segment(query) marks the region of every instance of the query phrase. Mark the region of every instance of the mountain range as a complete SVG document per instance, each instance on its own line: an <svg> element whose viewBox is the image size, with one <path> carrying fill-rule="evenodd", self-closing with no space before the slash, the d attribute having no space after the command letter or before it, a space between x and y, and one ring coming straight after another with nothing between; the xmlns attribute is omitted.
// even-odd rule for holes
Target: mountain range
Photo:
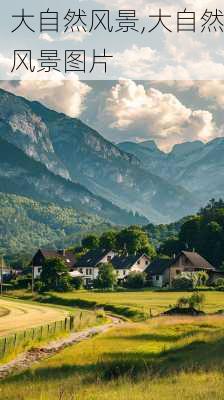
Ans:
<svg viewBox="0 0 224 400"><path fill-rule="evenodd" d="M78 210L97 215L114 224L143 224L147 222L167 222L175 220L196 210L200 204L200 200L186 187L182 183L168 177L155 167L161 163L167 157L152 144L147 147L147 143L142 147L147 154L151 154L150 162L153 168L148 165L148 161L139 155L123 148L122 143L118 146L103 138L103 136L78 119L69 117L51 110L37 102L32 102L0 89L0 183L2 192L25 196L40 201L48 201L65 206L74 207Z"/></svg>
<svg viewBox="0 0 224 400"><path fill-rule="evenodd" d="M142 161L145 169L176 185L181 186L191 193L192 197L202 206L212 198L224 198L224 138L220 137L206 143L199 141L187 142L182 144L178 144L173 147L172 151L167 154L159 150L154 142L147 142L139 143L125 142L118 144L119 148L135 156Z"/></svg>

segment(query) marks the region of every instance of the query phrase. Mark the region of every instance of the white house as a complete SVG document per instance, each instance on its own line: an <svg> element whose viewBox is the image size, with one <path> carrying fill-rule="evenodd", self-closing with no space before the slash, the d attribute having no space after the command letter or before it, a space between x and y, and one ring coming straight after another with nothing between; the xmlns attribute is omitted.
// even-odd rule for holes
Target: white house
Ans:
<svg viewBox="0 0 224 400"><path fill-rule="evenodd" d="M88 286L90 284L97 278L99 270L99 265L104 263L108 263L112 261L112 260L116 254L115 252L111 250L109 251L104 249L98 248L97 249L91 250L79 259L75 265L76 269L82 274L84 282L84 284Z"/></svg>
<svg viewBox="0 0 224 400"><path fill-rule="evenodd" d="M108 251L100 248L90 251L86 254L76 263L76 267L83 276L84 284L87 285L91 284L98 276L99 269L99 265L105 263L111 263L117 272L118 280L123 280L129 273L133 271L140 272L144 272L150 263L150 259L146 254L141 255L127 256L120 256L113 251Z"/></svg>
<svg viewBox="0 0 224 400"><path fill-rule="evenodd" d="M124 280L130 273L131 272L144 272L149 265L151 260L150 259L147 255L143 254L142 255L124 256L115 256L112 260L112 264L114 267L117 273L118 280Z"/></svg>

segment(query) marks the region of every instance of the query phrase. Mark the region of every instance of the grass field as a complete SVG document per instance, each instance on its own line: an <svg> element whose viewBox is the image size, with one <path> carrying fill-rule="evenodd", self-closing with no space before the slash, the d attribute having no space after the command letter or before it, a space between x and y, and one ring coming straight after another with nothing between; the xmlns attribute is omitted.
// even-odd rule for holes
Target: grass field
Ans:
<svg viewBox="0 0 224 400"><path fill-rule="evenodd" d="M142 323L127 323L95 338L66 349L57 355L44 361L27 371L4 381L0 386L0 398L6 400L124 400L128 399L135 400L223 400L224 396L224 317L219 316L209 316L205 317L186 318L168 317L158 318Z"/></svg>
<svg viewBox="0 0 224 400"><path fill-rule="evenodd" d="M63 304L72 305L78 305L80 300L84 302L87 301L87 307L89 302L95 302L100 305L104 306L113 305L118 308L118 314L119 312L119 307L128 308L139 311L148 315L151 313L155 316L168 309L176 303L178 298L184 296L189 296L190 292L169 292L146 290L148 291L124 292L115 292L109 293L105 292L83 291L75 291L71 293L53 294L55 303L60 303L60 299L64 300ZM224 309L224 292L210 291L205 291L205 300L204 310L208 313L213 313Z"/></svg>
<svg viewBox="0 0 224 400"><path fill-rule="evenodd" d="M0 336L5 336L19 330L23 330L29 328L45 324L59 320L61 320L68 315L68 311L64 310L60 308L44 306L45 305L39 305L35 303L31 304L24 302L5 299L0 299Z"/></svg>

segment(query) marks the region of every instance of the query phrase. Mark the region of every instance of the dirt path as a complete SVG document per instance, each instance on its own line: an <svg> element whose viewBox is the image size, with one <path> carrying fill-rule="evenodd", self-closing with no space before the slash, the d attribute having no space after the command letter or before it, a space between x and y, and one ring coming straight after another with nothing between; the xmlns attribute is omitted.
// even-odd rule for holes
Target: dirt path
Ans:
<svg viewBox="0 0 224 400"><path fill-rule="evenodd" d="M34 363L46 358L52 356L65 348L74 344L88 339L98 334L105 332L111 328L124 322L120 318L110 317L112 321L110 323L90 328L80 332L74 332L68 337L56 340L49 343L45 346L41 348L34 348L26 352L21 354L11 361L3 365L0 365L0 380L4 379L9 376L15 373L20 372L30 367Z"/></svg>

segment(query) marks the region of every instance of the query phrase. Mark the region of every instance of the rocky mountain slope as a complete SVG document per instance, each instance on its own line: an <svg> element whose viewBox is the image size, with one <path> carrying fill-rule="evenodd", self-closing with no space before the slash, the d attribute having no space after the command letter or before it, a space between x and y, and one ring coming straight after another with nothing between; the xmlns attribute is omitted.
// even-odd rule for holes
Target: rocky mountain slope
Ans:
<svg viewBox="0 0 224 400"><path fill-rule="evenodd" d="M160 151L154 144L154 148L146 142L140 144L125 142L118 145L122 150L126 151L135 156L141 161L145 169L175 184L183 187L195 197L199 200L200 204L203 205L213 197L218 199L224 197L224 138L217 138L205 144L199 141L192 142L175 145L171 152L167 154Z"/></svg>
<svg viewBox="0 0 224 400"><path fill-rule="evenodd" d="M77 119L71 118L50 110L36 102L30 102L0 89L0 136L21 149L29 156L42 163L52 172L74 182L78 182L86 187L95 195L103 197L121 208L138 212L154 222L164 222L177 219L196 210L199 204L196 196L191 195L187 189L160 177L144 165L138 156L133 155L106 140L98 133Z"/></svg>
<svg viewBox="0 0 224 400"><path fill-rule="evenodd" d="M0 189L2 193L14 194L31 198L40 201L53 202L64 207L72 207L79 211L99 216L112 223L119 224L143 223L147 220L119 208L108 201L100 197L93 194L79 183L75 183L51 172L41 163L29 157L21 150L15 146L0 138Z"/></svg>

